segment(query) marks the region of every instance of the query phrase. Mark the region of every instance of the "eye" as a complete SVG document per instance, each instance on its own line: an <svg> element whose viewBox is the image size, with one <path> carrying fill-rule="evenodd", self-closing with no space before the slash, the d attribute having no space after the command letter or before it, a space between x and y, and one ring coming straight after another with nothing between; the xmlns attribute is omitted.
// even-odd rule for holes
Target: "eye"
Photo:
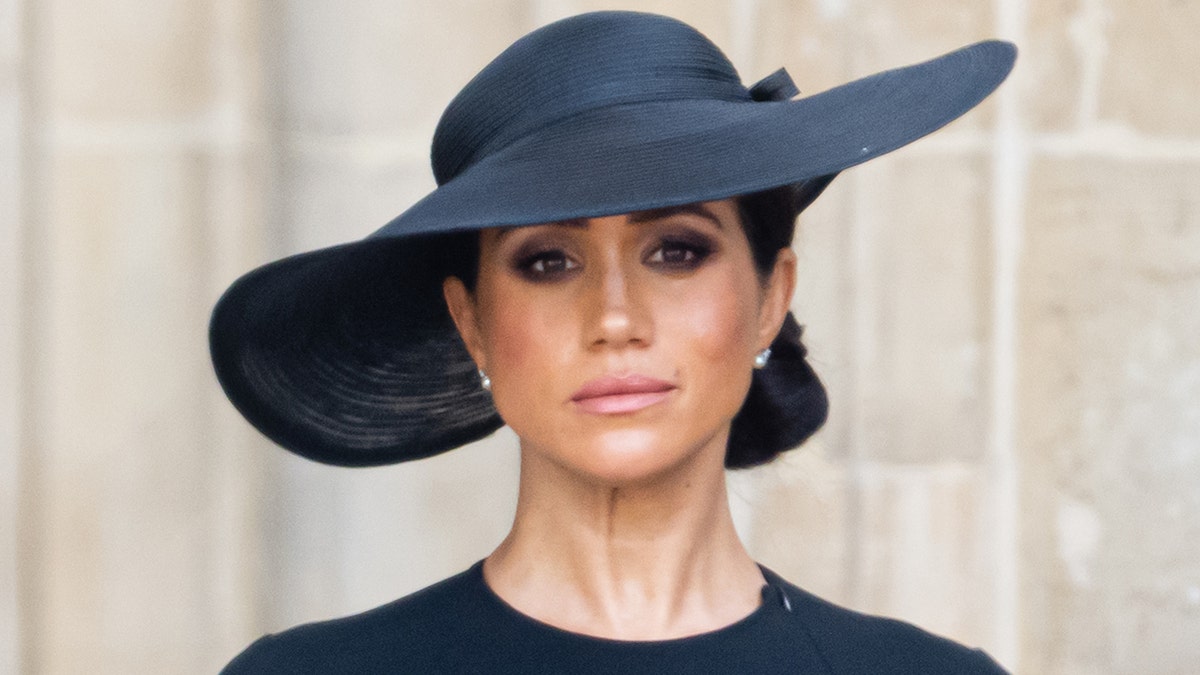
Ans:
<svg viewBox="0 0 1200 675"><path fill-rule="evenodd" d="M677 238L665 238L644 258L647 264L666 268L672 270L688 270L699 266L713 251L712 246L705 242L695 241L689 241Z"/></svg>
<svg viewBox="0 0 1200 675"><path fill-rule="evenodd" d="M519 274L532 281L552 281L569 273L579 267L579 264L563 251L558 249L547 249L519 256L515 266Z"/></svg>

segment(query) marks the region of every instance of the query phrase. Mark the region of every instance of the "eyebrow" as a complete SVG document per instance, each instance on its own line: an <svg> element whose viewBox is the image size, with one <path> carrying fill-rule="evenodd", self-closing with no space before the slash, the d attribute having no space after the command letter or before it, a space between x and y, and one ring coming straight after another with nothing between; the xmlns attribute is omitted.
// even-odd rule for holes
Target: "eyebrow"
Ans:
<svg viewBox="0 0 1200 675"><path fill-rule="evenodd" d="M711 221L719 229L724 229L721 219L701 202L681 205L664 207L632 212L628 215L631 223L642 223L657 220L664 219L677 214L692 214ZM588 225L585 218L578 218L551 222L546 224L578 228L584 228ZM497 242L501 241L508 235L522 227L511 227L501 229L497 234Z"/></svg>
<svg viewBox="0 0 1200 675"><path fill-rule="evenodd" d="M666 218L680 213L696 215L711 221L719 229L723 229L723 225L717 215L701 203L692 203L683 205L664 207L630 213L630 222L639 223Z"/></svg>

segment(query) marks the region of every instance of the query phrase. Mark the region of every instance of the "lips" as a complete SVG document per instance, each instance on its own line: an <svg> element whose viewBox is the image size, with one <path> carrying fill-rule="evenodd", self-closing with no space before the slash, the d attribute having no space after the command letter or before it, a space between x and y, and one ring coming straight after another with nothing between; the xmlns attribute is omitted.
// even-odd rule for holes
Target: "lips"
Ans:
<svg viewBox="0 0 1200 675"><path fill-rule="evenodd" d="M677 387L669 382L641 375L634 374L622 376L605 376L588 381L571 397L571 401L582 411L591 414L607 415L630 414L652 406L668 398Z"/></svg>

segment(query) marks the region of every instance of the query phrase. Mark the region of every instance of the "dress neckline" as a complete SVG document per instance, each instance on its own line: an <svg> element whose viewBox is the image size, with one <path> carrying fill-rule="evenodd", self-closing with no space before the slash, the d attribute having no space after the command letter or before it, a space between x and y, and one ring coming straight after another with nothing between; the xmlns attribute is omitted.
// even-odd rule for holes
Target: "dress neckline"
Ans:
<svg viewBox="0 0 1200 675"><path fill-rule="evenodd" d="M609 645L632 649L683 646L711 640L724 640L741 633L758 631L763 623L774 617L792 612L792 602L781 582L780 577L766 567L759 565L765 581L761 589L761 603L749 614L725 626L696 634L662 640L625 640L588 635L561 628L532 617L515 608L497 594L487 583L483 573L483 559L471 567L466 573L472 585L476 586L486 608L527 629L553 638L591 643L595 645Z"/></svg>

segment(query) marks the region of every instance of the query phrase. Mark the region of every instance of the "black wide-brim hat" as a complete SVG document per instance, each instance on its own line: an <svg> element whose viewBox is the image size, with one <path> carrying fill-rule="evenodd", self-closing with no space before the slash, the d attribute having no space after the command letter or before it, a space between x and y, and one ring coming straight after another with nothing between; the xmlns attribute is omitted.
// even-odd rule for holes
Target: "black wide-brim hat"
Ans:
<svg viewBox="0 0 1200 675"><path fill-rule="evenodd" d="M616 214L736 196L790 184L802 209L837 173L930 134L971 109L1003 82L1014 62L1016 48L1002 41L981 42L921 64L879 73L802 99L782 69L748 89L721 51L696 30L674 19L634 12L597 12L561 20L522 37L480 72L447 107L434 136L432 159L437 189L365 239L288 257L262 266L237 280L215 305L210 327L211 352L219 382L234 405L261 432L287 449L320 462L351 466L390 464L434 455L487 435L503 425L445 309L442 292L445 235L499 226L515 226Z"/></svg>

